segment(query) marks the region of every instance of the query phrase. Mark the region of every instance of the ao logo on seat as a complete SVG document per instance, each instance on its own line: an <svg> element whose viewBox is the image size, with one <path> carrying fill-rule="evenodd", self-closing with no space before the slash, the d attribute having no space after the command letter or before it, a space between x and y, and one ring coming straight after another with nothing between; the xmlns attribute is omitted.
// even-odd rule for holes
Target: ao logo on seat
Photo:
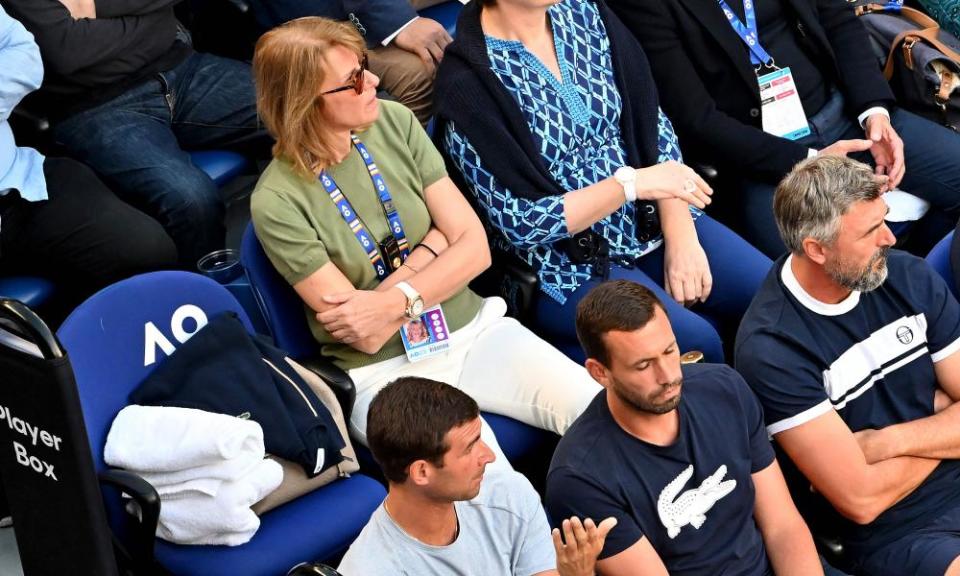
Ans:
<svg viewBox="0 0 960 576"><path fill-rule="evenodd" d="M197 306L190 304L181 305L173 314L170 323L170 332L175 340L181 344L185 342L207 324L208 320L203 310ZM173 344L160 330L153 322L147 322L144 327L144 366L150 366L156 362L156 352L158 347L167 356L173 354L176 348Z"/></svg>

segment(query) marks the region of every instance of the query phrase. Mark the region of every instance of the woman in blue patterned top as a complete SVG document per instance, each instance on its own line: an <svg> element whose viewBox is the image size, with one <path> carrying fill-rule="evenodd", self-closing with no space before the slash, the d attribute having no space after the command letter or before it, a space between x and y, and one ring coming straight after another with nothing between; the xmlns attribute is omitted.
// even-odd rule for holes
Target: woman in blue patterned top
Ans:
<svg viewBox="0 0 960 576"><path fill-rule="evenodd" d="M467 4L458 23L458 37L445 54L435 89L435 104L443 146L494 229L499 247L521 258L537 271L541 290L534 311L542 335L576 359L582 359L574 329L575 303L605 276L630 279L652 288L664 302L682 349L701 349L709 361L723 362L723 349L716 325L731 346L739 320L771 264L769 259L724 227L678 197L684 191L710 190L695 173L683 164L673 127L657 105L656 91L645 55L621 22L598 0L545 0L535 5L526 0L484 0Z"/></svg>

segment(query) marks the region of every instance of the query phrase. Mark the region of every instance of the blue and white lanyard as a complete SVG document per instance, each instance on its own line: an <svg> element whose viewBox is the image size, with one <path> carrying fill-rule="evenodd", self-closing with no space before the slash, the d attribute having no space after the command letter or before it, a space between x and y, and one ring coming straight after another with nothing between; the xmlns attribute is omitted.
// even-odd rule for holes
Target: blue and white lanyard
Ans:
<svg viewBox="0 0 960 576"><path fill-rule="evenodd" d="M751 62L756 67L763 65L769 68L776 68L773 57L760 45L756 18L754 0L743 0L744 13L746 24L740 20L730 7L726 0L718 0L719 5L733 28L749 49Z"/></svg>
<svg viewBox="0 0 960 576"><path fill-rule="evenodd" d="M389 274L378 246L364 226L356 212L330 175L325 170L320 173L319 179L345 221L367 254L379 280L385 279ZM356 135L351 134L351 139L365 163L385 214L400 253L399 262L391 262L392 269L398 268L409 254L409 247L399 215L396 210L386 184L372 156Z"/></svg>

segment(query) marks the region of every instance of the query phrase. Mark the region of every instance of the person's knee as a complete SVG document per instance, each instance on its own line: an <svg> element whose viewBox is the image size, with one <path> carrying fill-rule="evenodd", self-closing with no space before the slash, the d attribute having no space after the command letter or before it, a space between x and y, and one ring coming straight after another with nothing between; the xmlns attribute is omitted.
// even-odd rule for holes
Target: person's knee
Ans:
<svg viewBox="0 0 960 576"><path fill-rule="evenodd" d="M143 220L124 244L119 264L121 273L126 276L135 273L174 268L178 261L178 253L175 243L159 223L145 216Z"/></svg>
<svg viewBox="0 0 960 576"><path fill-rule="evenodd" d="M432 99L435 74L423 64L419 57L414 54L393 48L388 48L378 52L371 64L373 71L381 77L381 87L398 101L411 109L423 125L428 121L432 111Z"/></svg>
<svg viewBox="0 0 960 576"><path fill-rule="evenodd" d="M168 220L175 219L184 225L197 226L221 226L225 208L224 203L214 182L202 171L194 166L170 166L157 174L157 204L162 215Z"/></svg>

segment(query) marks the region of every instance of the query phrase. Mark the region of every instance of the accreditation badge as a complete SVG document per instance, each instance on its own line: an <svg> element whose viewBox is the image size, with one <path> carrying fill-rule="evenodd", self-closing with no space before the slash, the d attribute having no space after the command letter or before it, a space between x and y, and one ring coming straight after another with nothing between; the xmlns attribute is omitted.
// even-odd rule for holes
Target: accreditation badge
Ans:
<svg viewBox="0 0 960 576"><path fill-rule="evenodd" d="M786 67L771 72L758 77L760 93L763 131L772 135L793 140L799 139L811 133L805 113L790 68Z"/></svg>
<svg viewBox="0 0 960 576"><path fill-rule="evenodd" d="M411 363L446 352L450 349L449 332L441 307L436 305L435 307L425 310L421 316L404 324L399 331L407 357Z"/></svg>

